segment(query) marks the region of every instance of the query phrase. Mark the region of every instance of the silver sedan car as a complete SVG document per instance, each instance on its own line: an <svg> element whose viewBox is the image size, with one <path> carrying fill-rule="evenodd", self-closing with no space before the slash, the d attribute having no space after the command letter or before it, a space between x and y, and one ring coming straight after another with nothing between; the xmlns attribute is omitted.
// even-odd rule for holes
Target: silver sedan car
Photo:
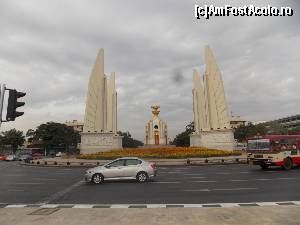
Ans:
<svg viewBox="0 0 300 225"><path fill-rule="evenodd" d="M134 179L140 182L145 182L149 179L155 177L157 172L156 165L153 163L148 162L142 159L134 157L128 157L124 158L120 158L106 164L105 165L92 168L86 171L85 178L86 182L92 182L96 184L104 183L104 180L113 180Z"/></svg>

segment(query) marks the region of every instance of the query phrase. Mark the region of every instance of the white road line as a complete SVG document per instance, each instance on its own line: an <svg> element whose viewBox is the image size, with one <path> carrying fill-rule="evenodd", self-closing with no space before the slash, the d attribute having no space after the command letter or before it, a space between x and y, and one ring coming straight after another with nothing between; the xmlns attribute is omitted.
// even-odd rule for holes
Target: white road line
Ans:
<svg viewBox="0 0 300 225"><path fill-rule="evenodd" d="M198 179L204 179L208 177L191 177L189 178Z"/></svg>
<svg viewBox="0 0 300 225"><path fill-rule="evenodd" d="M255 203L258 204L260 206L273 206L277 205L276 202L261 202L259 203Z"/></svg>
<svg viewBox="0 0 300 225"><path fill-rule="evenodd" d="M25 205L9 205L4 208L23 208L27 206Z"/></svg>
<svg viewBox="0 0 300 225"><path fill-rule="evenodd" d="M185 176L201 176L205 174L192 173L188 173L186 174L182 174Z"/></svg>
<svg viewBox="0 0 300 225"><path fill-rule="evenodd" d="M161 174L178 174L178 172L158 172Z"/></svg>
<svg viewBox="0 0 300 225"><path fill-rule="evenodd" d="M273 180L275 179L265 178L258 178L260 179L255 179L253 180L262 181L268 181Z"/></svg>
<svg viewBox="0 0 300 225"><path fill-rule="evenodd" d="M40 207L42 208L56 208L60 205L56 204L45 204Z"/></svg>
<svg viewBox="0 0 300 225"><path fill-rule="evenodd" d="M150 204L148 205L147 203L147 208L166 208L166 205L164 204Z"/></svg>
<svg viewBox="0 0 300 225"><path fill-rule="evenodd" d="M212 189L212 191L231 191L246 190L255 190L259 188L249 188L245 187L247 188L222 188Z"/></svg>
<svg viewBox="0 0 300 225"><path fill-rule="evenodd" d="M31 179L36 180L49 181L55 181L58 179L44 178L33 178Z"/></svg>
<svg viewBox="0 0 300 225"><path fill-rule="evenodd" d="M59 198L63 196L71 191L82 184L83 183L85 182L82 180L79 181L68 187L54 194L49 197L48 197L40 202L38 203L41 204L46 204Z"/></svg>
<svg viewBox="0 0 300 225"><path fill-rule="evenodd" d="M24 192L24 190L20 189L9 189L5 191L18 192Z"/></svg>
<svg viewBox="0 0 300 225"><path fill-rule="evenodd" d="M77 208L81 209L86 208L93 208L94 205L82 204L77 204L71 208Z"/></svg>
<svg viewBox="0 0 300 225"><path fill-rule="evenodd" d="M284 178L278 178L276 179L285 180L294 180L299 178L292 178L286 177Z"/></svg>
<svg viewBox="0 0 300 225"><path fill-rule="evenodd" d="M16 177L23 176L25 175L17 174L5 174L1 176L10 177Z"/></svg>
<svg viewBox="0 0 300 225"><path fill-rule="evenodd" d="M13 183L16 185L41 185L46 183L37 183L31 182L33 183L27 182L23 182L19 183Z"/></svg>
<svg viewBox="0 0 300 225"><path fill-rule="evenodd" d="M160 181L156 182L152 182L150 183L157 184L169 184L182 183L177 181L172 182L174 181Z"/></svg>
<svg viewBox="0 0 300 225"><path fill-rule="evenodd" d="M111 208L129 208L130 205L111 205L110 209Z"/></svg>
<svg viewBox="0 0 300 225"><path fill-rule="evenodd" d="M215 174L224 175L228 175L233 173L227 172L219 172Z"/></svg>
<svg viewBox="0 0 300 225"><path fill-rule="evenodd" d="M214 183L218 181L208 181L202 180L200 181L191 181L194 183Z"/></svg>
<svg viewBox="0 0 300 225"><path fill-rule="evenodd" d="M198 208L203 207L202 204L185 204L184 207L187 208Z"/></svg>
<svg viewBox="0 0 300 225"><path fill-rule="evenodd" d="M245 180L241 179L240 180L238 179L234 180L230 180L233 182L245 182L249 180Z"/></svg>
<svg viewBox="0 0 300 225"><path fill-rule="evenodd" d="M220 205L223 207L239 207L241 206L237 203L221 203Z"/></svg>
<svg viewBox="0 0 300 225"><path fill-rule="evenodd" d="M184 190L182 191L189 192L208 192L211 190L207 189L186 189L188 190Z"/></svg>
<svg viewBox="0 0 300 225"><path fill-rule="evenodd" d="M245 187L247 188L224 188L208 189L187 189L182 191L191 192L205 192L220 191L232 191L247 190L255 190L259 188L251 188Z"/></svg>

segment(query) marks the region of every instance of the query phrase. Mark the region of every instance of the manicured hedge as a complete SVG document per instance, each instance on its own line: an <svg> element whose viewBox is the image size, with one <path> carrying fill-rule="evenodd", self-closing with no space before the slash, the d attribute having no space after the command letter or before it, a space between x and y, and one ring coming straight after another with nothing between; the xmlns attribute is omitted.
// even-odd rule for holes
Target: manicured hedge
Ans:
<svg viewBox="0 0 300 225"><path fill-rule="evenodd" d="M113 150L105 152L101 152L93 154L81 154L76 158L83 159L113 159L121 157L130 157L151 158L174 158L174 159L198 157L203 158L209 157L228 156L236 156L241 155L241 151L233 151L219 150L202 148L194 147L173 147L171 148L138 148L132 149L128 148L117 150Z"/></svg>

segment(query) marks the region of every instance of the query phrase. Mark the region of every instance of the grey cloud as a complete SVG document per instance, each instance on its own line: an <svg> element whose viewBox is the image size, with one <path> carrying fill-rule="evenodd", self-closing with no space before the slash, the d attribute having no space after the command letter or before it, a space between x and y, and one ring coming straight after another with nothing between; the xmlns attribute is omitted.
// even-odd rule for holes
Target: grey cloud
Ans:
<svg viewBox="0 0 300 225"><path fill-rule="evenodd" d="M204 68L204 45L210 44L223 75L230 111L251 120L267 120L300 112L298 89L300 81L298 76L300 55L299 6L296 2L276 1L244 1L244 4L264 5L270 4L278 6L289 5L294 8L295 16L280 18L221 17L208 20L195 20L194 15L194 4L202 5L206 3L222 5L229 4L238 5L237 1L125 1L91 1L87 2L66 0L42 1L23 1L9 0L0 2L0 80L10 86L27 92L26 100L25 115L13 123L4 124L3 129L14 127L25 130L50 120L63 122L67 120L78 119L82 120L84 115L84 104L89 76L99 48L105 48L105 74L116 71L117 79L119 129L128 130L137 138L143 139L145 123L151 118L150 105L155 102L161 104L161 117L167 121L170 133L173 137L184 128L187 123L193 120L192 107L192 70L196 68L202 75Z"/></svg>

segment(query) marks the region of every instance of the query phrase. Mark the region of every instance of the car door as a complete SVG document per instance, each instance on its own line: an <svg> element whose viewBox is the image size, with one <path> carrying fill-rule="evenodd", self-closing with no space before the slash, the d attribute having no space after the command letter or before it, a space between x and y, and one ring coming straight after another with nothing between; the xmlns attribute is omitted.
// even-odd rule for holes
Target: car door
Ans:
<svg viewBox="0 0 300 225"><path fill-rule="evenodd" d="M123 169L124 176L127 177L136 177L137 172L139 169L141 162L141 160L135 159L126 159L125 166Z"/></svg>
<svg viewBox="0 0 300 225"><path fill-rule="evenodd" d="M122 171L125 166L125 160L123 159L118 159L120 160L116 160L110 163L105 166L106 169L104 174L103 174L105 178L119 178L124 176L124 175Z"/></svg>

